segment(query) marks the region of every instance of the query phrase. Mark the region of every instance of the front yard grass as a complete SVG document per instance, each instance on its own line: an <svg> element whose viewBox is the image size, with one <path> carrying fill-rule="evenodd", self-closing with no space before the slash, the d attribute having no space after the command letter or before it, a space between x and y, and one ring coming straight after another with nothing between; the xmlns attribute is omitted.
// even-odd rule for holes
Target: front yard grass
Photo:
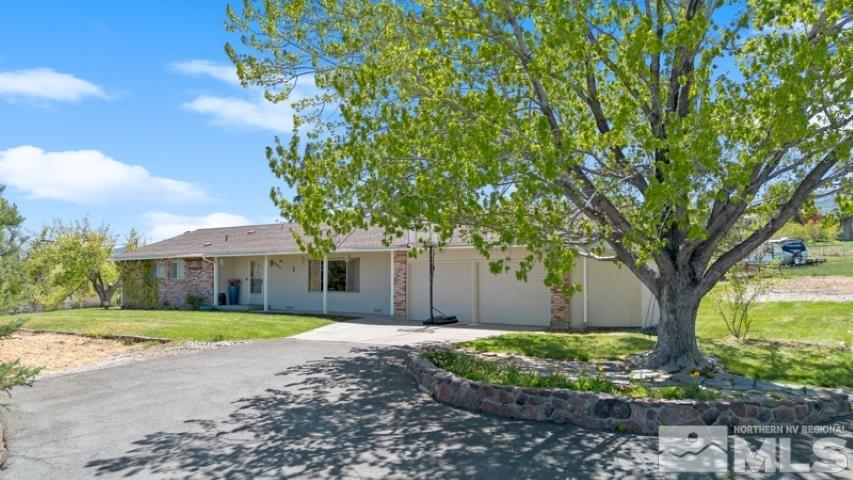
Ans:
<svg viewBox="0 0 853 480"><path fill-rule="evenodd" d="M710 306L703 306L697 321L697 334L701 350L717 357L728 372L749 377L790 383L829 387L853 387L853 317L850 303L834 302L769 302L756 306L752 313L754 320L751 340L740 342L728 336L725 326ZM654 346L654 338L637 333L614 332L606 333L549 334L531 333L515 333L460 343L455 346L480 351L501 352L528 356L570 360L594 360L619 359L647 351Z"/></svg>
<svg viewBox="0 0 853 480"><path fill-rule="evenodd" d="M826 256L826 262L799 266L782 266L778 267L781 278L788 278L818 276L848 276L853 275L853 255L846 255L842 256Z"/></svg>
<svg viewBox="0 0 853 480"><path fill-rule="evenodd" d="M98 336L115 335L140 336L176 340L209 341L264 339L291 336L329 324L330 320L312 316L215 311L211 312L167 310L126 310L116 308L112 309L81 309L34 313L0 317L0 325L20 317L24 322L24 328L35 330L56 331Z"/></svg>

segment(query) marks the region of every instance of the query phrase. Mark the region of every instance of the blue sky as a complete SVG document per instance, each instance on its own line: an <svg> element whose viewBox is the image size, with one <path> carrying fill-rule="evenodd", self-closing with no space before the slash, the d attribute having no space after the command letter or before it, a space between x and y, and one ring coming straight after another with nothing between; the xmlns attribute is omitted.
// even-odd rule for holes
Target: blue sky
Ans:
<svg viewBox="0 0 853 480"><path fill-rule="evenodd" d="M36 230L55 219L69 220L88 215L94 223L106 222L121 236L134 226L152 241L195 227L275 221L278 212L269 199L269 190L275 183L263 153L275 135L288 136L291 114L289 106L264 103L257 92L247 91L237 85L223 48L226 41L239 41L223 27L226 1L150 1L128 2L100 1L74 2L2 2L0 25L0 184L7 184L5 196L17 204L26 221L26 228Z"/></svg>

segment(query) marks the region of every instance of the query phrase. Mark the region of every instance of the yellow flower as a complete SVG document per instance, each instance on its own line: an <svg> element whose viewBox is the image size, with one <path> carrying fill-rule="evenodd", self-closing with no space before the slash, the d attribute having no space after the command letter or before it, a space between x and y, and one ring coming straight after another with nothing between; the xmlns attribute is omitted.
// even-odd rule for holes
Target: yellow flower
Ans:
<svg viewBox="0 0 853 480"><path fill-rule="evenodd" d="M597 365L597 370L601 372L605 371L604 370L604 367L600 365L598 367Z"/></svg>
<svg viewBox="0 0 853 480"><path fill-rule="evenodd" d="M690 376L695 378L699 376L701 372L699 371L693 371Z"/></svg>

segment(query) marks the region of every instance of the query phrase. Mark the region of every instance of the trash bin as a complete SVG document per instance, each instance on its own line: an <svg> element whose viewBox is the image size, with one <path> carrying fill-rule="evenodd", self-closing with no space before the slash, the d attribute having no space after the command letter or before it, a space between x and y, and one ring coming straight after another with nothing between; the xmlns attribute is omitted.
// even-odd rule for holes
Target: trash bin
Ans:
<svg viewBox="0 0 853 480"><path fill-rule="evenodd" d="M217 304L220 305L226 305L227 298L225 293L219 293L218 296L218 300Z"/></svg>
<svg viewBox="0 0 853 480"><path fill-rule="evenodd" d="M229 305L239 305L239 281L233 281L229 282L228 293L228 301Z"/></svg>

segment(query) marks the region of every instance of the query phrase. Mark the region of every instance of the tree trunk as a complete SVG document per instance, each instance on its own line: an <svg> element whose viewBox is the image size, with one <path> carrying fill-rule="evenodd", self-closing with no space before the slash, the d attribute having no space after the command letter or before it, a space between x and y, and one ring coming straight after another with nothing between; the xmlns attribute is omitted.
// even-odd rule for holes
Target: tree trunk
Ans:
<svg viewBox="0 0 853 480"><path fill-rule="evenodd" d="M110 307L111 305L112 298L116 289L116 284L105 285L99 272L97 273L90 274L90 281L99 298L101 307L106 309Z"/></svg>
<svg viewBox="0 0 853 480"><path fill-rule="evenodd" d="M706 370L715 368L714 362L708 357L702 354L699 350L695 334L695 326L699 305L702 297L695 285L680 287L676 285L670 285L663 288L658 299L660 310L660 317L657 329L657 341L655 347L649 352L637 358L647 368L659 369L671 372L682 371Z"/></svg>

